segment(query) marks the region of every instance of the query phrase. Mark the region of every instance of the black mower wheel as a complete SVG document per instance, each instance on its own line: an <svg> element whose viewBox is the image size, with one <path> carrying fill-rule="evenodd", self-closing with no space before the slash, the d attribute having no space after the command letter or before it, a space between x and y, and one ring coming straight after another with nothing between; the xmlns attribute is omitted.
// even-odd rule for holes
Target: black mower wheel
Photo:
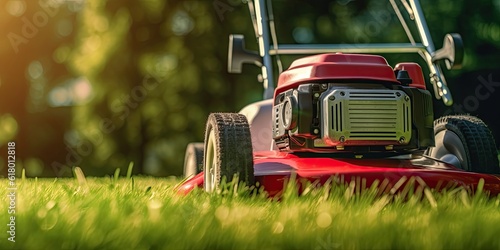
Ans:
<svg viewBox="0 0 500 250"><path fill-rule="evenodd" d="M493 174L500 174L499 162L495 142L490 130L482 120L476 117L468 115L453 115L442 117L434 121L435 147L429 149L428 155L432 157L451 164L466 171Z"/></svg>
<svg viewBox="0 0 500 250"><path fill-rule="evenodd" d="M204 143L202 142L192 142L194 143L189 143L186 148L184 163L184 177L189 179L193 177L202 171L203 165Z"/></svg>
<svg viewBox="0 0 500 250"><path fill-rule="evenodd" d="M234 175L238 176L240 182L245 182L249 187L255 183L252 146L251 136L248 122L245 116L237 113L213 113L208 116L205 134L203 166L204 174L204 188L208 193L218 189L223 177L229 182L232 181Z"/></svg>

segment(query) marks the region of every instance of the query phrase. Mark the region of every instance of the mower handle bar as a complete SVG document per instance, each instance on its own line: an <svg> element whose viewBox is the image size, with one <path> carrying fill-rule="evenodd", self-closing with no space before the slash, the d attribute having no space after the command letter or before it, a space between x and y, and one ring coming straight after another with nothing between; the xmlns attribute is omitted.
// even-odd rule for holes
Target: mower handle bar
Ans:
<svg viewBox="0 0 500 250"><path fill-rule="evenodd" d="M341 52L344 53L411 53L422 53L431 73L430 76L435 89L436 98L443 98L443 102L447 105L451 105L453 104L451 93L448 88L444 77L440 67L435 61L433 63L433 57L429 52L427 47L420 43L413 44L407 43L385 43L381 44L300 44L280 44L277 49L270 45L269 55L293 55L308 54L331 53Z"/></svg>
<svg viewBox="0 0 500 250"><path fill-rule="evenodd" d="M412 37L409 36L411 43L358 44L278 44L276 40L273 40L270 31L270 26L268 8L266 4L266 0L247 0L252 17L259 49L258 54L252 54L245 50L242 46L239 54L248 54L238 63L248 62L252 62L261 67L262 73L261 77L264 87L264 99L272 98L274 94L273 71L273 64L270 56L298 54L313 54L334 52L357 53L419 53L425 61L429 68L430 73L429 77L434 88L435 97L438 99L443 99L444 104L450 106L453 104L453 100L440 65L437 63L441 60L446 59L448 69L461 67L463 52L455 52L455 46L463 46L460 36L457 34L448 34L445 38L445 43L442 48L436 52L419 0L409 0L412 12L411 15L415 21L418 31L420 37L421 43L415 43ZM237 73L242 70L239 66L237 70L228 70ZM231 61L233 56L230 48L229 60ZM260 57L262 60L254 60L255 56ZM234 66L228 65L230 68Z"/></svg>

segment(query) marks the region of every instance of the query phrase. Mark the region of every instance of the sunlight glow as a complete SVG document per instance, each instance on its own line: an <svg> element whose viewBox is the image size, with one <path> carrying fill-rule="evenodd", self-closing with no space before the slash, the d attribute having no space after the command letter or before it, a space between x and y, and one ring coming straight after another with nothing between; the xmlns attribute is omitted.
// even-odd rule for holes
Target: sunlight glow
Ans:
<svg viewBox="0 0 500 250"><path fill-rule="evenodd" d="M82 103L87 101L90 97L92 93L92 88L90 84L86 79L82 78L73 83L72 90L73 101L77 103Z"/></svg>
<svg viewBox="0 0 500 250"><path fill-rule="evenodd" d="M44 75L44 70L43 66L41 62L36 60L36 61L31 62L28 68L28 77L34 80L39 78Z"/></svg>
<svg viewBox="0 0 500 250"><path fill-rule="evenodd" d="M5 114L1 116L0 117L0 144L6 143L8 141L15 137L18 131L18 124L15 118L10 114Z"/></svg>
<svg viewBox="0 0 500 250"><path fill-rule="evenodd" d="M49 105L53 107L67 106L82 105L86 103L92 99L93 93L92 87L90 83L87 79L82 77L82 78L73 79L66 82L59 86L52 89L49 94L48 99Z"/></svg>
<svg viewBox="0 0 500 250"><path fill-rule="evenodd" d="M70 97L67 90L63 87L55 87L49 94L49 105L50 105L54 107L63 106L69 106L71 101Z"/></svg>
<svg viewBox="0 0 500 250"><path fill-rule="evenodd" d="M194 23L192 18L189 15L189 14L183 11L177 11L172 18L172 22L171 27L172 30L175 35L182 36L187 34L192 31L194 27Z"/></svg>
<svg viewBox="0 0 500 250"><path fill-rule="evenodd" d="M19 17L19 16L23 15L26 10L26 5L25 1L21 0L11 0L6 3L5 7L8 13L12 15L12 16Z"/></svg>

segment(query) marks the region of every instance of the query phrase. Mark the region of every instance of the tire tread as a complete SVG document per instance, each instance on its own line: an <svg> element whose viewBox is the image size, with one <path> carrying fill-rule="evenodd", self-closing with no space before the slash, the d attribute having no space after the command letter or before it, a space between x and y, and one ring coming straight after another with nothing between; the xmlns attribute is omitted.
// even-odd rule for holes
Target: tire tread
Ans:
<svg viewBox="0 0 500 250"><path fill-rule="evenodd" d="M217 171L218 175L215 176L217 186L220 182L222 177L226 176L226 181L231 182L235 174L239 175L239 180L244 182L248 185L253 185L255 181L253 165L253 157L252 144L249 124L245 116L237 113L211 113L207 122L207 128L205 134L206 141L211 129L215 130L216 146L218 153L215 160L221 171Z"/></svg>
<svg viewBox="0 0 500 250"><path fill-rule="evenodd" d="M499 174L500 172L497 148L490 130L482 120L476 117L468 115L452 115L439 118L434 122L435 134L445 129L452 131L459 136L469 157L468 162L471 171L475 172L495 174Z"/></svg>

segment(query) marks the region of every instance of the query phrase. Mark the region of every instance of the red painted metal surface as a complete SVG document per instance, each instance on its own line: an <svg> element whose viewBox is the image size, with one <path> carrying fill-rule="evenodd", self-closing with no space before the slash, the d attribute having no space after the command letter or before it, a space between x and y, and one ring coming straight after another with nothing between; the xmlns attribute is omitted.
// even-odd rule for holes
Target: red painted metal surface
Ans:
<svg viewBox="0 0 500 250"><path fill-rule="evenodd" d="M321 54L302 58L293 62L289 69L280 74L277 87L275 93L280 93L286 90L294 88L303 83L320 81L325 80L373 80L399 83L396 79L392 68L383 57L375 55L351 54L345 54L338 53L334 54Z"/></svg>
<svg viewBox="0 0 500 250"><path fill-rule="evenodd" d="M353 181L359 185L369 188L377 181L381 183L385 181L386 185L383 189L395 191L402 189L411 178L418 179L417 184L439 190L450 186L463 186L475 190L481 178L485 181L484 189L492 195L500 195L500 177L493 175L467 172L457 169L450 165L429 158L407 159L339 159L323 157L319 154L315 157L300 157L296 155L277 151L264 151L254 153L254 172L257 180L271 196L277 195L283 190L284 182L294 173L299 182L304 179L312 182L317 181L324 183L333 176L337 177L340 181L347 184ZM180 186L177 191L181 194L186 194L196 187L203 187L203 174L201 173Z"/></svg>
<svg viewBox="0 0 500 250"><path fill-rule="evenodd" d="M185 195L192 191L193 189L198 188L203 188L203 181L204 179L203 172L202 172L188 180L178 187L177 187L176 191L178 194L182 194Z"/></svg>

